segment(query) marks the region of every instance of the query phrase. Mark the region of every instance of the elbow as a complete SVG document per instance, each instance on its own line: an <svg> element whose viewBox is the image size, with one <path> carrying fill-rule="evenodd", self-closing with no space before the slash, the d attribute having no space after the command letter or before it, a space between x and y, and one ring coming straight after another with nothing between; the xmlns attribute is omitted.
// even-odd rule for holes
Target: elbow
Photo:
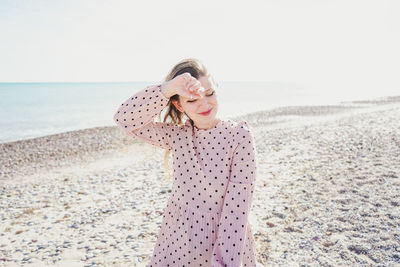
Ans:
<svg viewBox="0 0 400 267"><path fill-rule="evenodd" d="M126 127L127 129L127 126L123 124L124 119L120 116L120 113L116 112L118 113L114 114L113 118L116 125L122 129L125 130Z"/></svg>
<svg viewBox="0 0 400 267"><path fill-rule="evenodd" d="M114 121L116 124L120 124L121 120L121 111L122 110L118 109L113 116Z"/></svg>
<svg viewBox="0 0 400 267"><path fill-rule="evenodd" d="M123 119L123 117L122 119L124 113L127 113L123 111L125 110L125 105L123 102L117 109L114 114L113 117L113 119L116 124L120 124Z"/></svg>
<svg viewBox="0 0 400 267"><path fill-rule="evenodd" d="M116 124L119 125L120 121L119 122L119 117L116 115L114 115L113 119Z"/></svg>
<svg viewBox="0 0 400 267"><path fill-rule="evenodd" d="M117 124L119 120L119 115L118 117L119 113L117 112L113 115L113 119Z"/></svg>

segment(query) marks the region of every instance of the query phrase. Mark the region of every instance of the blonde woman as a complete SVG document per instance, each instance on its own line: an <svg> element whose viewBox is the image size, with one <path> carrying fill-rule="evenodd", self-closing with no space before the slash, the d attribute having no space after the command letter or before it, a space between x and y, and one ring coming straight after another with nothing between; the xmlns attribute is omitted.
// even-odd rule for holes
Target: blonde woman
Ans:
<svg viewBox="0 0 400 267"><path fill-rule="evenodd" d="M121 104L114 116L116 124L128 135L166 150L165 160L172 151L173 161L173 179L172 192L165 209L157 240L149 266L208 266L213 267L256 266L255 244L248 217L251 206L256 176L256 153L253 137L247 121L222 120L217 115L218 111L217 84L199 59L188 58L178 62L172 69L162 84L150 85L136 93ZM165 108L167 108L163 122L154 122L154 118Z"/></svg>

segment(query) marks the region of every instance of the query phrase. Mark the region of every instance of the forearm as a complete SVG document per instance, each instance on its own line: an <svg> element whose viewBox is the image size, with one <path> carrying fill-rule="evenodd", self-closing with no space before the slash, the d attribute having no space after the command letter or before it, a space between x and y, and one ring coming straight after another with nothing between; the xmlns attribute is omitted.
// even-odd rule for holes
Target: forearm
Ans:
<svg viewBox="0 0 400 267"><path fill-rule="evenodd" d="M152 121L155 116L161 112L161 111L166 105L169 99L163 96L160 90L157 85L151 85L153 86L148 86L127 99L120 105L117 111L114 115L114 119L117 124L125 131L129 133L144 126L150 121Z"/></svg>
<svg viewBox="0 0 400 267"><path fill-rule="evenodd" d="M169 98L176 94L176 90L175 90L169 86L168 82L164 82L163 84L162 82L160 89L161 87L161 93L167 98Z"/></svg>

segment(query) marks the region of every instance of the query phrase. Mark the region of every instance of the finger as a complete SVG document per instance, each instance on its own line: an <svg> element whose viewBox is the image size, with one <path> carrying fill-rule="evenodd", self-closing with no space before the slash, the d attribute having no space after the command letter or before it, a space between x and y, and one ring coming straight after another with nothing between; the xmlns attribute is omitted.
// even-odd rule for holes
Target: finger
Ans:
<svg viewBox="0 0 400 267"><path fill-rule="evenodd" d="M203 88L201 86L196 92L199 97L202 98L205 96L205 95L204 91L200 90Z"/></svg>
<svg viewBox="0 0 400 267"><path fill-rule="evenodd" d="M191 93L189 97L187 97L191 100L194 100L202 98L203 97L198 95L192 94Z"/></svg>
<svg viewBox="0 0 400 267"><path fill-rule="evenodd" d="M199 81L198 84L194 87L196 87L196 91L199 93L205 93L205 89Z"/></svg>
<svg viewBox="0 0 400 267"><path fill-rule="evenodd" d="M196 88L190 87L191 88L187 88L187 90L185 92L187 96L185 97L191 98L192 96L192 99L196 99L200 97L199 93L198 93Z"/></svg>
<svg viewBox="0 0 400 267"><path fill-rule="evenodd" d="M195 88L198 84L201 85L199 81L196 79L191 80L188 84L188 87L191 88Z"/></svg>
<svg viewBox="0 0 400 267"><path fill-rule="evenodd" d="M185 87L183 91L183 96L188 97L186 98L190 98L190 95L194 94L193 93L190 89L190 87Z"/></svg>
<svg viewBox="0 0 400 267"><path fill-rule="evenodd" d="M201 90L202 88L202 87L200 83L196 83L192 88L192 92L196 92L194 93L199 94L203 91Z"/></svg>
<svg viewBox="0 0 400 267"><path fill-rule="evenodd" d="M194 84L192 80L187 80L185 84L185 88L189 91L191 91L191 87L192 88Z"/></svg>
<svg viewBox="0 0 400 267"><path fill-rule="evenodd" d="M192 81L195 79L189 72L184 73L187 75L185 76L187 81L191 82Z"/></svg>

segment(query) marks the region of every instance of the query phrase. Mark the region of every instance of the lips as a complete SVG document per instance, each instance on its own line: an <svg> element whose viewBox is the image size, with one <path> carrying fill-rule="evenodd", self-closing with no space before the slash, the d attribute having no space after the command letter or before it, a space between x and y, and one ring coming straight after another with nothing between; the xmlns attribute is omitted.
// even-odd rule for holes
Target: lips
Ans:
<svg viewBox="0 0 400 267"><path fill-rule="evenodd" d="M205 112L199 114L206 115L207 115L211 112L212 108L211 109Z"/></svg>

